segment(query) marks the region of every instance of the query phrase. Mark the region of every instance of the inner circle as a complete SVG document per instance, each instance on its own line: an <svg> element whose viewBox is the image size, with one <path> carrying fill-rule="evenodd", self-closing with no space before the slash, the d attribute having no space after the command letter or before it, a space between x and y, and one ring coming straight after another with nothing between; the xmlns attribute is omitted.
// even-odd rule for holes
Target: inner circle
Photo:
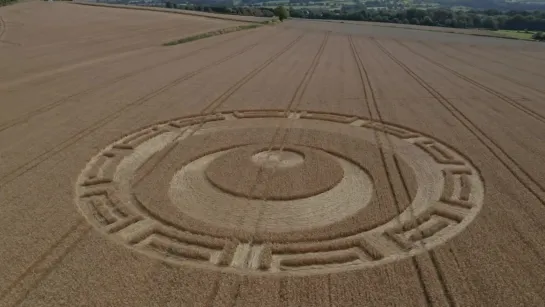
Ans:
<svg viewBox="0 0 545 307"><path fill-rule="evenodd" d="M271 151L265 151L259 152L255 154L251 157L252 162L260 166L270 168L287 168L295 166L304 162L304 155L298 152L293 151L289 150L273 150Z"/></svg>
<svg viewBox="0 0 545 307"><path fill-rule="evenodd" d="M268 145L248 145L236 148L227 152L213 160L205 169L206 178L214 186L224 192L236 196L250 199L273 200L289 200L305 198L319 194L329 190L338 184L344 176L344 170L334 156L316 148L294 145L290 145L281 149L274 148L270 151Z"/></svg>

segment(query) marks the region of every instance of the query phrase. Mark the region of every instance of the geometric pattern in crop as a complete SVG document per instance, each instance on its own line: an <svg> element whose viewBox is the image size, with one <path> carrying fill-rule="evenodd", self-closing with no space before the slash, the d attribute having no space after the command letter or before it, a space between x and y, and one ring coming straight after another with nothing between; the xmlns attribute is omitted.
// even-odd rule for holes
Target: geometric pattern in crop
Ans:
<svg viewBox="0 0 545 307"><path fill-rule="evenodd" d="M90 223L107 236L135 250L171 263L248 274L311 274L364 268L409 257L438 246L459 233L475 218L483 204L484 186L478 171L468 160L449 146L430 137L403 127L356 117L308 111L286 112L279 110L233 111L180 118L150 126L128 135L105 148L91 159L79 177L76 186L76 204ZM381 156L396 162L397 170L386 175ZM395 195L405 195L405 202Z"/></svg>

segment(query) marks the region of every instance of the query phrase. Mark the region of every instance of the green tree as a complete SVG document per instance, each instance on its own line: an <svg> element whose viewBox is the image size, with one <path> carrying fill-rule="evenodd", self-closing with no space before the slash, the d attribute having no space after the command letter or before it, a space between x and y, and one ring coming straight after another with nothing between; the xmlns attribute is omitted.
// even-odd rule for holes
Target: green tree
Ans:
<svg viewBox="0 0 545 307"><path fill-rule="evenodd" d="M488 17L484 19L483 23L483 27L488 29L497 30L499 29L497 20L492 17Z"/></svg>
<svg viewBox="0 0 545 307"><path fill-rule="evenodd" d="M431 26L435 25L434 24L434 23L431 17L429 16L425 16L424 19L423 19L421 24Z"/></svg>
<svg viewBox="0 0 545 307"><path fill-rule="evenodd" d="M473 22L474 27L479 28L483 26L483 21L480 15L474 15L472 16Z"/></svg>
<svg viewBox="0 0 545 307"><path fill-rule="evenodd" d="M417 18L413 18L410 20L410 24L417 25L421 24L420 23L418 19Z"/></svg>
<svg viewBox="0 0 545 307"><path fill-rule="evenodd" d="M451 10L443 9L440 9L433 11L432 15L434 21L440 24L445 24L445 21L448 19L452 18L452 12Z"/></svg>
<svg viewBox="0 0 545 307"><path fill-rule="evenodd" d="M501 29L505 28L506 21L508 20L508 17L504 15L500 15L499 17L498 15L496 19L498 23L498 28L502 28Z"/></svg>
<svg viewBox="0 0 545 307"><path fill-rule="evenodd" d="M274 15L278 17L281 22L289 17L289 13L287 9L286 8L282 6L279 6L274 9Z"/></svg>
<svg viewBox="0 0 545 307"><path fill-rule="evenodd" d="M458 19L457 22L457 27L460 28L464 28L468 27L468 25L465 19Z"/></svg>
<svg viewBox="0 0 545 307"><path fill-rule="evenodd" d="M535 40L541 41L545 41L545 33L541 32L538 32L536 33L531 37Z"/></svg>

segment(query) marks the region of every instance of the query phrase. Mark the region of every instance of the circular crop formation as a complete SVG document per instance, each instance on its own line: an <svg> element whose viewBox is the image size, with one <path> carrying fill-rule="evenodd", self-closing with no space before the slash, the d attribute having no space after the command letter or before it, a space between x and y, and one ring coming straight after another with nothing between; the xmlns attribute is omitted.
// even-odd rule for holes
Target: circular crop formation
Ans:
<svg viewBox="0 0 545 307"><path fill-rule="evenodd" d="M484 186L477 170L469 161L450 147L430 137L403 127L351 116L308 111L286 112L274 110L226 112L180 118L150 126L128 135L107 147L91 159L79 177L76 187L76 202L84 216L103 233L133 249L168 262L208 269L257 274L306 274L358 269L402 259L433 248L459 233L474 219L483 205Z"/></svg>

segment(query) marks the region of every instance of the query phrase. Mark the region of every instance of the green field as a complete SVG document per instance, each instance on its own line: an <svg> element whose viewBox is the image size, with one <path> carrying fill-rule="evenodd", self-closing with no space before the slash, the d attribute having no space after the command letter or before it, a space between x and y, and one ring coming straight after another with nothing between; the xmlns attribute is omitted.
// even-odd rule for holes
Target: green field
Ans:
<svg viewBox="0 0 545 307"><path fill-rule="evenodd" d="M276 0L274 1L269 1L257 3L253 3L253 6L257 6L271 8L281 5L288 7L292 7L298 9L304 9L302 8L311 9L340 9L344 5L353 5L357 3L352 0L325 1L309 1L306 3L292 3L291 5L289 0Z"/></svg>
<svg viewBox="0 0 545 307"><path fill-rule="evenodd" d="M532 35L536 33L535 32L529 31L524 31L506 30L499 30L494 32L505 36L514 38L518 39L527 40L532 40Z"/></svg>

